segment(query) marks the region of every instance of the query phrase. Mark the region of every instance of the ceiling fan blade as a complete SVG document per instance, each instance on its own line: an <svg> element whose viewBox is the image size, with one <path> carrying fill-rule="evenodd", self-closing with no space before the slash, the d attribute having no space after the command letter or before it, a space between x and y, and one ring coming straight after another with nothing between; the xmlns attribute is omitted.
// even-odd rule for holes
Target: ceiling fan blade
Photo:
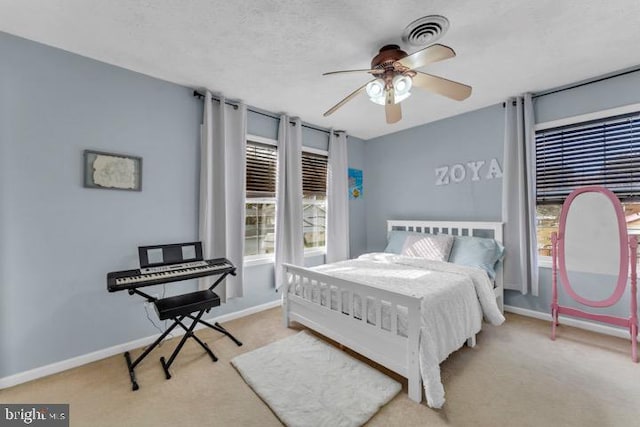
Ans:
<svg viewBox="0 0 640 427"><path fill-rule="evenodd" d="M326 117L333 113L339 108L349 101L361 92L364 91L366 86L370 81L369 81L348 95L338 103L331 108L322 115Z"/></svg>
<svg viewBox="0 0 640 427"><path fill-rule="evenodd" d="M356 70L344 70L338 71L326 72L322 74L323 76L336 74L349 73L354 73L367 72L375 75L384 73L384 69L358 69Z"/></svg>
<svg viewBox="0 0 640 427"><path fill-rule="evenodd" d="M429 64L451 58L456 56L455 52L449 47L439 44L434 44L398 60L402 65L410 69L414 69L422 67Z"/></svg>
<svg viewBox="0 0 640 427"><path fill-rule="evenodd" d="M400 103L395 103L395 97L393 87L387 90L385 102L385 109L386 121L389 125L397 122L401 120L402 116Z"/></svg>
<svg viewBox="0 0 640 427"><path fill-rule="evenodd" d="M444 96L459 101L466 99L471 95L472 89L470 86L440 77L420 72L418 72L412 79L413 86L416 86L421 88Z"/></svg>

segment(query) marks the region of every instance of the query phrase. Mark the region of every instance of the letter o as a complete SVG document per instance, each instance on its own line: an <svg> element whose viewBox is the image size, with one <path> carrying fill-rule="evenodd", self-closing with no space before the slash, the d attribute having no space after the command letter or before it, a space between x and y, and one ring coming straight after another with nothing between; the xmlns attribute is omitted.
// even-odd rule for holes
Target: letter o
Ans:
<svg viewBox="0 0 640 427"><path fill-rule="evenodd" d="M458 183L464 180L466 176L466 172L465 167L461 164L456 164L450 167L450 177L452 181Z"/></svg>

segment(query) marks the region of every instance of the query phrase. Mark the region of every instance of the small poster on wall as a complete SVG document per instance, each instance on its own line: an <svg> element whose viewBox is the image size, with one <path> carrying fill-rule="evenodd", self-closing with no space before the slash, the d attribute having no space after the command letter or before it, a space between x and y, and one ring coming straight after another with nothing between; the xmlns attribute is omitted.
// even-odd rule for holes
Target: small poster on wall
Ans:
<svg viewBox="0 0 640 427"><path fill-rule="evenodd" d="M90 188L111 189L137 191L141 191L141 186L142 158L134 156L100 152L89 150L84 150L84 187Z"/></svg>
<svg viewBox="0 0 640 427"><path fill-rule="evenodd" d="M362 170L349 168L348 170L349 186L349 199L358 199L363 197L363 174Z"/></svg>

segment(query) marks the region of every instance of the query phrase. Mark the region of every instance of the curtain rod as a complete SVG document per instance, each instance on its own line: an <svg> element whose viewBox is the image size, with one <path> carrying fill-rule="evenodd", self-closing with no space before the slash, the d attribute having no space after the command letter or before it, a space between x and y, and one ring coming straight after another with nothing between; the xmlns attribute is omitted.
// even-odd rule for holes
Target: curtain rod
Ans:
<svg viewBox="0 0 640 427"><path fill-rule="evenodd" d="M263 110L259 110L254 107L247 106L247 110L252 112L258 114L275 119L280 119L280 116L274 113L270 113ZM306 123L302 123L302 127L304 127L329 134L330 130L317 127ZM206 96L196 90L193 91L193 96L199 98L203 98ZM229 101L225 101L225 104L231 106L235 109L239 108L238 107L237 103ZM217 97L212 95L212 99L219 102L221 100ZM345 132L339 130L334 132L334 136L338 136L340 132ZM295 121L290 120L289 123L291 124L295 124Z"/></svg>
<svg viewBox="0 0 640 427"><path fill-rule="evenodd" d="M573 84L568 86L541 92L541 93L533 95L532 98L536 98L576 88L599 82L629 74L634 73L640 71L640 67L636 67L625 71L615 72L614 74L608 75L590 80L584 81L580 83Z"/></svg>

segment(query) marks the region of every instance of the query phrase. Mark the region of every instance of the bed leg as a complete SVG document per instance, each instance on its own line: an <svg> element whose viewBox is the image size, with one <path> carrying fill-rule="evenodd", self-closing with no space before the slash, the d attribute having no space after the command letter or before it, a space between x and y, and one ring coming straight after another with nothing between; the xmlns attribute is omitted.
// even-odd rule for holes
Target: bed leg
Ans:
<svg viewBox="0 0 640 427"><path fill-rule="evenodd" d="M408 378L408 395L410 399L420 404L422 400L422 382L419 375L413 378Z"/></svg>
<svg viewBox="0 0 640 427"><path fill-rule="evenodd" d="M288 303L287 299L286 294L283 293L282 299L282 303L283 323L285 328L289 328L289 322L290 324L289 317Z"/></svg>
<svg viewBox="0 0 640 427"><path fill-rule="evenodd" d="M468 347L472 348L476 346L476 336L474 333L474 335L467 339L466 343Z"/></svg>
<svg viewBox="0 0 640 427"><path fill-rule="evenodd" d="M423 389L422 384L422 378L420 368L419 349L420 351L420 304L418 300L413 307L408 307L408 357L407 361L408 367L408 394L410 399L416 402L420 403L422 400Z"/></svg>

